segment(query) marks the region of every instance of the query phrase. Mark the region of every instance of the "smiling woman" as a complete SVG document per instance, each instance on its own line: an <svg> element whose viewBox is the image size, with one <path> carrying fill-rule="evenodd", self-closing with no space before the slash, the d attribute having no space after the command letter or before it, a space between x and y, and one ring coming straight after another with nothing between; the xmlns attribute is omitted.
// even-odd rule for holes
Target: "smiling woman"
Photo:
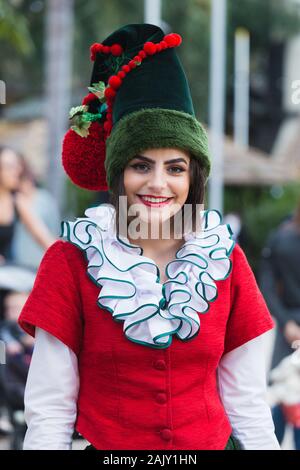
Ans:
<svg viewBox="0 0 300 470"><path fill-rule="evenodd" d="M203 209L206 182L210 171L210 159L206 132L195 116L188 83L175 49L182 41L178 34L165 34L157 26L146 24L126 25L113 33L101 44L91 46L91 59L95 62L89 92L81 105L71 111L72 128L65 136L63 148L63 164L71 179L82 187L99 190L108 189L111 197L110 203L87 209L85 217L63 223L62 234L66 240L55 243L47 252L41 264L36 283L19 319L20 325L29 333L37 337L26 390L25 406L28 429L24 449L69 449L74 428L96 449L195 450L278 449L270 410L265 401L264 335L274 324L243 252L233 239L230 227L224 224L218 211ZM192 207L192 229L178 233L176 223L189 203ZM152 229L145 237L136 230L138 236L134 238L130 229L137 223ZM156 222L161 231L156 238L151 231ZM164 238L166 226L171 229Z"/></svg>
<svg viewBox="0 0 300 470"><path fill-rule="evenodd" d="M159 148L145 150L142 155L135 156L127 165L124 171L115 177L111 190L111 201L116 210L116 229L119 234L120 210L120 196L127 196L126 213L121 216L126 217L129 209L133 204L136 211L140 213L140 219L153 225L167 221L171 222L174 231L174 215L179 212L182 219L181 230L189 224L184 224L183 206L191 208L192 223L190 228L195 232L197 225L196 212L204 207L205 187L207 173L201 162L191 157L188 152L178 148ZM148 211L143 210L143 207L149 207Z"/></svg>

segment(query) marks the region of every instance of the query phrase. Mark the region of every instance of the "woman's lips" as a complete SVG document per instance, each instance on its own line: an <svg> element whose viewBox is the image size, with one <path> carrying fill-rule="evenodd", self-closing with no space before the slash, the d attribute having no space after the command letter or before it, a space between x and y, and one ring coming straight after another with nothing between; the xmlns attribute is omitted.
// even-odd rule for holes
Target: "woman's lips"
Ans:
<svg viewBox="0 0 300 470"><path fill-rule="evenodd" d="M170 203L170 201L174 198L169 198L165 201L159 202L153 202L146 200L142 197L139 195L137 195L141 202L147 206L154 207L158 207L165 206Z"/></svg>

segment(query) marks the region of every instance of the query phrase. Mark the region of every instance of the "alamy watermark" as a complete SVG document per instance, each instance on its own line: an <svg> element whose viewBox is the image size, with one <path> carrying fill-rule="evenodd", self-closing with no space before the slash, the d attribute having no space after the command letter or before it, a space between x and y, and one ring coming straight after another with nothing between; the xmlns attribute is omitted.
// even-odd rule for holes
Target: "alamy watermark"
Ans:
<svg viewBox="0 0 300 470"><path fill-rule="evenodd" d="M5 341L0 340L0 365L2 364L6 364L6 346L4 342Z"/></svg>
<svg viewBox="0 0 300 470"><path fill-rule="evenodd" d="M128 238L128 235L132 240L143 239L181 239L189 234L196 235L202 233L202 218L201 213L204 209L204 204L196 204L195 211L193 216L193 208L192 204L185 204L181 205L173 202L169 204L155 207L147 206L142 203L137 203L131 204L128 208L127 196L119 196L119 214L118 221L120 237ZM111 203L104 205L112 207ZM99 208L100 211L101 209L102 204Z"/></svg>
<svg viewBox="0 0 300 470"><path fill-rule="evenodd" d="M6 85L4 81L2 80L0 80L0 104L6 104Z"/></svg>
<svg viewBox="0 0 300 470"><path fill-rule="evenodd" d="M291 100L293 104L298 105L300 104L300 80L294 80L291 85L291 86L294 91L291 96Z"/></svg>

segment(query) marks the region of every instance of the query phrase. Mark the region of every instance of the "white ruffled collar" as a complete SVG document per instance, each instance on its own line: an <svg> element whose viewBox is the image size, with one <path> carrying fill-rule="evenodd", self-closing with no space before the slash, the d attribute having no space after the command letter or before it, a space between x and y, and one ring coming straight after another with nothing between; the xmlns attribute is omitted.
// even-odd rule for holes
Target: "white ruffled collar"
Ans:
<svg viewBox="0 0 300 470"><path fill-rule="evenodd" d="M62 236L85 252L88 262L87 272L90 277L101 289L98 298L98 304L110 312L114 320L124 322L123 329L127 339L137 343L156 348L165 348L171 345L173 334L182 340L188 340L199 334L200 324L199 314L208 312L211 303L217 298L217 287L214 281L227 279L231 271L231 261L229 257L235 245L229 224L221 224L221 214L215 210L200 211L203 232L185 235L185 244L176 252L176 258L166 266L167 281L162 284L159 279L159 269L153 260L144 256L142 248L129 242L127 238L119 238L115 231L115 208L109 204L103 204L98 207L87 209L84 218L79 218L74 222L62 222Z"/></svg>

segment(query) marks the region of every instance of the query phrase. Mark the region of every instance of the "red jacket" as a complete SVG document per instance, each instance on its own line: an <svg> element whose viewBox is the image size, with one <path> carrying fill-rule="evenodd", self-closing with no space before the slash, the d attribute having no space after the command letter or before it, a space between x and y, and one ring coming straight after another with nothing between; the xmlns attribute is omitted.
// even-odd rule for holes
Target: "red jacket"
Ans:
<svg viewBox="0 0 300 470"><path fill-rule="evenodd" d="M69 242L58 241L48 249L40 266L34 288L23 309L19 321L23 329L34 336L34 326L42 328L58 338L76 353L79 361L80 383L76 429L97 449L111 450L118 449L200 449L213 450L224 449L231 433L231 427L218 394L216 378L216 370L222 355L273 328L274 324L242 249L236 244L231 254L232 270L227 279L216 282L218 290L217 299L211 303L208 312L200 315L201 327L198 335L186 342L174 337L171 346L164 349L156 349L131 342L124 335L122 322L115 321L110 313L97 305L99 289L87 276L87 262L82 252Z"/></svg>

